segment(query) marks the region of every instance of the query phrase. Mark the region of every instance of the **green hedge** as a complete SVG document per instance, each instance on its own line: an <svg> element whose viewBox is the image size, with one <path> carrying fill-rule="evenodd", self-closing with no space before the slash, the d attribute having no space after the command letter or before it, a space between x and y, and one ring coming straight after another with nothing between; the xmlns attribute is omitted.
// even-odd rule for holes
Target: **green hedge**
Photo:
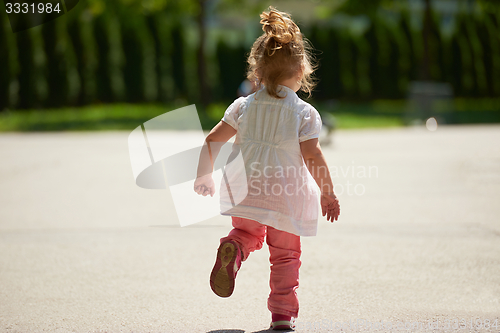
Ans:
<svg viewBox="0 0 500 333"><path fill-rule="evenodd" d="M0 12L0 58L3 68L0 78L0 109L41 108L84 105L102 102L164 102L199 102L199 96L196 66L197 29L194 18L175 9L145 13L138 12L138 7L129 8L111 0L106 9L98 11L91 7L92 2L82 2L72 11L58 19L29 30L13 34L5 12ZM342 99L359 100L406 98L409 81L420 79L420 68L423 53L422 18L415 14L404 10L399 12L379 12L369 17L354 17L342 14L304 26L303 30L316 49L320 66L317 72L319 83L313 96L318 100ZM453 16L434 13L429 42L431 80L450 83L457 97L489 97L500 96L500 21L498 13L459 12ZM249 50L248 38L237 42L228 43L221 34L209 34L213 46L207 54L209 82L213 101L227 101L236 97L236 91L245 75L245 57ZM260 32L257 27L249 33L257 36Z"/></svg>

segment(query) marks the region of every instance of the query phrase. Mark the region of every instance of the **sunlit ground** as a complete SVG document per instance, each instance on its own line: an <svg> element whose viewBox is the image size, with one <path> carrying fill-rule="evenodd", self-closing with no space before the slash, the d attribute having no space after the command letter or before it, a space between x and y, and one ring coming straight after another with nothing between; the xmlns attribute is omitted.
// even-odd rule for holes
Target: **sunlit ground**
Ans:
<svg viewBox="0 0 500 333"><path fill-rule="evenodd" d="M240 332L263 332L269 327L270 315L265 303L269 292L269 252L265 249L251 255L239 271L234 294L226 300L212 294L208 282L219 240L230 231L229 218L221 216L181 229L169 190L144 190L135 185L127 147L128 131L102 132L27 133L0 133L0 286L0 330L8 332ZM412 329L421 332L451 332L445 325L465 320L464 332L492 332L491 323L499 323L500 285L499 239L500 191L500 125L450 126L429 124L430 131L424 126L384 129L340 130L334 133L331 144L323 147L342 206L340 220L331 224L320 218L317 237L303 238L300 286L298 292L301 306L297 332L340 332L334 325L362 320L372 323L405 323L438 324L437 328ZM376 331L367 326L346 331ZM490 329L483 328L488 320Z"/></svg>

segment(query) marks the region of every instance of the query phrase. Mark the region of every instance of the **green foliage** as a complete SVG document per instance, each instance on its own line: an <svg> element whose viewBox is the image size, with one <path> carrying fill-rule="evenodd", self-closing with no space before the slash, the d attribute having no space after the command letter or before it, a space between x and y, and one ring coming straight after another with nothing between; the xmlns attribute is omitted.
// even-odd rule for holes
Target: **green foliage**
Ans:
<svg viewBox="0 0 500 333"><path fill-rule="evenodd" d="M217 46L217 63L219 70L219 78L221 83L220 88L220 93L223 99L228 100L237 98L237 89L246 76L246 56L247 50L241 46L237 47L232 47L222 40Z"/></svg>
<svg viewBox="0 0 500 333"><path fill-rule="evenodd" d="M230 101L236 97L236 90L245 77L245 57L249 50L249 36L259 33L258 12L266 7L263 1L245 3L245 14L241 10L242 2L234 0L207 1L197 0L87 0L59 19L29 30L12 35L6 14L0 12L0 61L5 65L0 78L0 109L26 109L84 105L102 102L127 102L198 103L201 98L197 52L200 40L197 17L203 3L211 15L205 53L209 91L213 101ZM318 101L337 99L349 100L394 99L406 97L410 81L422 79L424 57L423 16L421 11L411 11L403 2L384 0L369 1L348 0L329 3L322 0L315 11L321 18L300 26L316 49L315 55L319 63L317 73L318 85L312 96ZM500 96L500 13L497 0L479 0L480 10L472 11L464 5L454 14L445 14L434 11L429 22L428 51L430 80L451 83L455 96L480 97ZM252 15L254 24L236 26L229 32L224 25L216 26L221 14L237 10L241 16Z"/></svg>
<svg viewBox="0 0 500 333"><path fill-rule="evenodd" d="M18 48L16 43L15 36L11 33L10 26L7 16L0 12L0 58L2 61L3 66L2 75L0 75L0 110L1 110L7 107L13 107L17 106L18 100L19 81L18 77L20 70L18 56Z"/></svg>

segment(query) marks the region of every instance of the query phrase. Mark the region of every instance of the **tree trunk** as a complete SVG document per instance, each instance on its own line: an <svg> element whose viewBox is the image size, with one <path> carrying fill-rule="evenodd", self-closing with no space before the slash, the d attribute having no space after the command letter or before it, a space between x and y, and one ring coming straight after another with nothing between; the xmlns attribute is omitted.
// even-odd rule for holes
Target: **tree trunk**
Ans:
<svg viewBox="0 0 500 333"><path fill-rule="evenodd" d="M421 67L420 78L422 80L427 81L431 79L430 74L430 56L429 41L431 30L432 20L431 9L431 5L430 0L425 0L424 18L423 25L423 55Z"/></svg>
<svg viewBox="0 0 500 333"><path fill-rule="evenodd" d="M200 11L198 17L199 41L198 49L197 53L198 73L198 85L200 90L200 94L201 102L204 108L206 108L210 102L210 95L209 86L207 81L206 68L205 48L206 38L206 6L207 0L199 0Z"/></svg>

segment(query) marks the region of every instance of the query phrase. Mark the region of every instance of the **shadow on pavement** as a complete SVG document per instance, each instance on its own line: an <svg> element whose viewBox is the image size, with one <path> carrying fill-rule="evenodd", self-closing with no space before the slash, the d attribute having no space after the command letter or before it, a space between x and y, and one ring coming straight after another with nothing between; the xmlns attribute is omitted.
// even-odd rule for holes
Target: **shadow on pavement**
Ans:
<svg viewBox="0 0 500 333"><path fill-rule="evenodd" d="M206 332L207 333L242 333L246 332L244 330L236 329L224 329L220 330L214 330ZM276 332L275 330L269 329L264 329L266 330L261 330L253 332L251 333L263 333L270 332L268 333ZM279 332L293 332L293 330L282 330Z"/></svg>
<svg viewBox="0 0 500 333"><path fill-rule="evenodd" d="M242 333L246 332L244 330L236 329L224 329L220 330L214 330L206 332L207 333ZM276 332L275 330L269 329L264 329L266 330L261 330L253 332L251 333L264 333L268 332L269 333ZM293 332L293 330L282 330L279 332Z"/></svg>

